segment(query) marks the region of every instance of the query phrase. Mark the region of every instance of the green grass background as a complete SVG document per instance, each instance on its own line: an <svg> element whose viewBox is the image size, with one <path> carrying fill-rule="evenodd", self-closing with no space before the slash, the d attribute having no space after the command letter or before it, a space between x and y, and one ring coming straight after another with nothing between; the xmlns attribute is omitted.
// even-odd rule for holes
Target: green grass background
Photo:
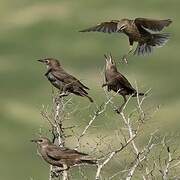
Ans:
<svg viewBox="0 0 180 180"><path fill-rule="evenodd" d="M51 87L43 75L46 69L35 60L44 57L55 57L61 61L65 68L75 75L91 88L90 95L95 98L97 103L101 103L105 97L101 87L102 79L101 74L104 64L104 53L111 52L118 61L123 54L128 49L127 36L119 34L112 35L96 33L80 33L77 31L102 21L126 17L131 18L139 17L162 18L173 18L173 24L164 31L172 33L172 39L162 48L156 49L151 56L143 57L129 57L129 66L118 63L118 67L127 77L134 84L136 80L139 87L143 92L152 87L151 96L148 101L148 106L155 107L161 104L161 107L157 114L154 116L149 128L152 129L159 128L162 134L171 134L178 135L180 128L179 118L180 114L180 100L179 96L180 88L180 73L179 69L180 65L179 55L180 25L180 13L179 9L180 5L180 0L149 0L151 1L139 0L135 1L131 0L98 0L85 1L83 0L22 0L0 0L0 80L1 84L0 89L0 159L0 179L9 180L13 179L20 180L43 180L48 178L48 166L37 156L35 148L29 141L32 137L37 136L40 126L46 133L47 129L47 124L42 119L40 115L42 104L46 105L51 104ZM109 119L101 118L97 124L98 128L88 135L90 137L99 132L107 131L113 133L119 123L109 116ZM87 109L84 114L81 114L82 118L77 116L73 120L72 124L80 124L85 125L89 118ZM88 100L73 97L73 101L81 106L88 105ZM117 160L112 162L106 170L106 174L111 173L111 166L116 166L117 170L121 165ZM74 175L78 179L78 172L73 171ZM180 138L176 137L176 141L179 142ZM87 147L82 150L88 152ZM89 142L94 141L89 137Z"/></svg>

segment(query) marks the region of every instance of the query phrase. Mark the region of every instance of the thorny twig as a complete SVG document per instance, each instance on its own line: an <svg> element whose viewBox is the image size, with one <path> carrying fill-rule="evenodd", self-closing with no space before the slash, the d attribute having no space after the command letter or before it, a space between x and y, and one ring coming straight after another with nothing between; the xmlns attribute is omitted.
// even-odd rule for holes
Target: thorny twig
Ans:
<svg viewBox="0 0 180 180"><path fill-rule="evenodd" d="M118 129L124 142L120 142L120 148L115 150L111 147L110 153L104 154L99 158L97 160L96 180L100 180L103 169L115 155L123 151L127 146L132 148L135 157L133 161L130 166L124 170L118 172L109 178L112 179L120 173L124 173L126 177L124 178L127 180L131 180L135 173L137 169L141 163L148 161L148 157L154 147L160 143L154 143L153 141L155 137L156 130L151 134L147 143L141 149L137 143L137 139L147 119L147 115L144 111L142 105L147 96L145 96L140 99L137 94L137 109L130 114L125 113L125 110L128 104L132 97L131 95L127 100L121 111L118 115L119 119L123 122L123 127ZM53 101L54 105L53 110L53 118L48 115L47 111L42 111L41 113L48 122L50 124L53 136L57 139L60 146L64 146L65 138L65 131L64 133L65 128L63 127L64 113L65 106L69 103L70 100L64 102L61 98L60 101ZM91 128L94 121L102 114L106 112L109 103L113 108L118 108L114 105L113 98L119 93L117 92L114 96L108 97L110 96L106 93L107 100L100 106L96 110L92 116L90 116L90 120L83 130L81 134L77 137L78 141L77 145L75 149L79 148L81 138L85 136L89 128ZM159 172L162 174L163 180L168 180L169 171L174 168L180 166L180 159L172 159L172 153L169 146L166 147L168 153L168 157L166 161L165 166L160 165ZM157 165L154 161L152 169L149 169L148 166L145 166L145 176L142 172L142 176L144 180L149 180L150 175L153 179L153 174ZM63 171L62 176L63 180L68 180L68 171ZM135 118L131 115L136 112L140 118ZM103 135L100 140L101 142L97 143L96 148L100 145L103 140ZM49 171L53 171L53 167L51 166ZM84 178L85 176L82 171L81 174ZM49 180L52 180L52 176L49 176ZM174 160L178 160L176 162L172 164ZM71 129L77 126L72 126Z"/></svg>
<svg viewBox="0 0 180 180"><path fill-rule="evenodd" d="M63 118L64 110L67 103L71 100L69 100L65 102L64 103L63 98L61 98L53 97L53 103L52 116L48 115L48 114L47 110L41 111L41 115L45 118L50 125L52 134L53 136L53 142L58 145L62 147L64 146L65 142L65 137L63 123ZM49 180L52 180L52 173L54 169L55 168L51 165L50 164ZM68 175L67 171L63 171L62 176L63 180L68 180ZM65 164L62 166L66 166ZM44 107L43 108L44 110Z"/></svg>
<svg viewBox="0 0 180 180"><path fill-rule="evenodd" d="M81 138L85 135L87 131L91 126L93 122L97 119L97 117L106 111L107 106L118 93L119 91L115 94L115 96L110 97L108 100L99 107L98 106L96 111L95 111L93 116L91 116L91 118L88 124L84 129L80 136L79 136L77 141L78 141L77 145L75 149L76 149L80 146L80 142Z"/></svg>

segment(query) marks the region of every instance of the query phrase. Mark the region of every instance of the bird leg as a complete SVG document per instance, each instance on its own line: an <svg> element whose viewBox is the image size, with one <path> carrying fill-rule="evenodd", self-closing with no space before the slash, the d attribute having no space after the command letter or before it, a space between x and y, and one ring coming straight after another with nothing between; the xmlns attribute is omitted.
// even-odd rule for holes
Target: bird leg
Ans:
<svg viewBox="0 0 180 180"><path fill-rule="evenodd" d="M102 86L102 88L109 85L107 84L109 83L104 83Z"/></svg>
<svg viewBox="0 0 180 180"><path fill-rule="evenodd" d="M115 110L119 115L121 113L123 109L125 104L126 104L127 100L126 96L124 95L122 95L124 100L123 104L118 108Z"/></svg>
<svg viewBox="0 0 180 180"><path fill-rule="evenodd" d="M69 95L70 93L69 92L65 92L63 91L59 96L59 98L61 98Z"/></svg>
<svg viewBox="0 0 180 180"><path fill-rule="evenodd" d="M69 84L65 85L64 86L61 92L63 93L59 94L59 97L57 98L61 98L69 95L71 93L67 91L67 90L69 86Z"/></svg>
<svg viewBox="0 0 180 180"><path fill-rule="evenodd" d="M62 91L62 94L61 92L57 98L56 96L55 102L58 102L61 98L69 95L71 93Z"/></svg>
<svg viewBox="0 0 180 180"><path fill-rule="evenodd" d="M67 96L71 93L69 92L63 92L62 90L62 94L61 92L58 97L55 98L55 102L59 102L59 100L63 97Z"/></svg>
<svg viewBox="0 0 180 180"><path fill-rule="evenodd" d="M133 45L130 45L129 47L129 51L122 57L122 61L127 64L128 64L128 60L127 56L133 51Z"/></svg>
<svg viewBox="0 0 180 180"><path fill-rule="evenodd" d="M102 88L106 86L107 86L111 85L114 79L110 81L105 82L107 83L102 84Z"/></svg>

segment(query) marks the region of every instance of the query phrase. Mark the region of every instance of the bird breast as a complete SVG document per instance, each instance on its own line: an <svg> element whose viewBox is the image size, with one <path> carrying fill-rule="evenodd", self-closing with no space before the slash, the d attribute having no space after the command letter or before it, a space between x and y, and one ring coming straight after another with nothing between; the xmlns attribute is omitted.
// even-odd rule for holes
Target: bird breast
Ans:
<svg viewBox="0 0 180 180"><path fill-rule="evenodd" d="M116 73L112 71L106 71L106 78L108 82L112 82L116 81L116 79L117 73Z"/></svg>
<svg viewBox="0 0 180 180"><path fill-rule="evenodd" d="M46 76L48 79L56 88L61 89L63 88L63 82L59 81L52 73L48 73Z"/></svg>
<svg viewBox="0 0 180 180"><path fill-rule="evenodd" d="M127 26L124 30L124 32L127 36L135 41L138 41L141 37L141 35L136 25L132 22L132 23Z"/></svg>

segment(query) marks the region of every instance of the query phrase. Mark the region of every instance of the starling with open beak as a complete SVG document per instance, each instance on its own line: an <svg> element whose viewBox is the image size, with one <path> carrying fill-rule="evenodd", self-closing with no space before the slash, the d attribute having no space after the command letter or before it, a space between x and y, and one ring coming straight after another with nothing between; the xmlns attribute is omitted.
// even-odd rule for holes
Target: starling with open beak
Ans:
<svg viewBox="0 0 180 180"><path fill-rule="evenodd" d="M51 83L53 85L61 91L60 97L67 96L71 93L72 93L78 96L86 97L91 101L89 102L93 102L93 100L89 95L88 97L88 93L89 92L85 91L90 89L84 85L77 79L76 78L65 71L59 62L59 61L53 58L45 58L38 60L38 61L45 64L47 67L47 71L45 74L45 75Z"/></svg>
<svg viewBox="0 0 180 180"><path fill-rule="evenodd" d="M113 60L111 55L110 54L108 58L105 54L104 56L105 56L106 63L105 70L105 79L106 83L101 86L103 87L107 86L107 90L110 91L112 90L117 93L123 96L124 102L116 111L119 113L123 110L122 109L126 103L127 101L126 95L133 95L131 96L135 97L137 96L137 92L132 86L128 80L119 72L118 71L115 62ZM139 96L143 96L145 94L143 93L138 93Z"/></svg>
<svg viewBox="0 0 180 180"><path fill-rule="evenodd" d="M127 61L126 60L129 53L133 52L134 55L143 55L150 54L152 51L154 47L162 47L168 40L170 36L169 34L165 33L156 33L159 31L163 30L163 28L169 26L172 22L173 21L169 19L163 20L158 20L143 18L136 18L135 20L125 19L118 20L114 20L107 22L103 22L97 25L81 31L80 32L94 32L115 33L123 33L127 35L129 39L129 45L130 45L128 53L123 56L123 60ZM133 44L134 42L138 42L138 44L134 52L133 51Z"/></svg>
<svg viewBox="0 0 180 180"><path fill-rule="evenodd" d="M48 163L54 166L60 167L60 168L64 167L64 164L67 168L66 169L62 169L62 170L66 170L73 166L81 164L97 164L97 161L89 157L88 154L82 153L75 150L69 149L64 147L60 147L52 143L49 139L45 137L41 137L41 138L31 140L31 141L36 143L38 147L38 150L44 160Z"/></svg>

